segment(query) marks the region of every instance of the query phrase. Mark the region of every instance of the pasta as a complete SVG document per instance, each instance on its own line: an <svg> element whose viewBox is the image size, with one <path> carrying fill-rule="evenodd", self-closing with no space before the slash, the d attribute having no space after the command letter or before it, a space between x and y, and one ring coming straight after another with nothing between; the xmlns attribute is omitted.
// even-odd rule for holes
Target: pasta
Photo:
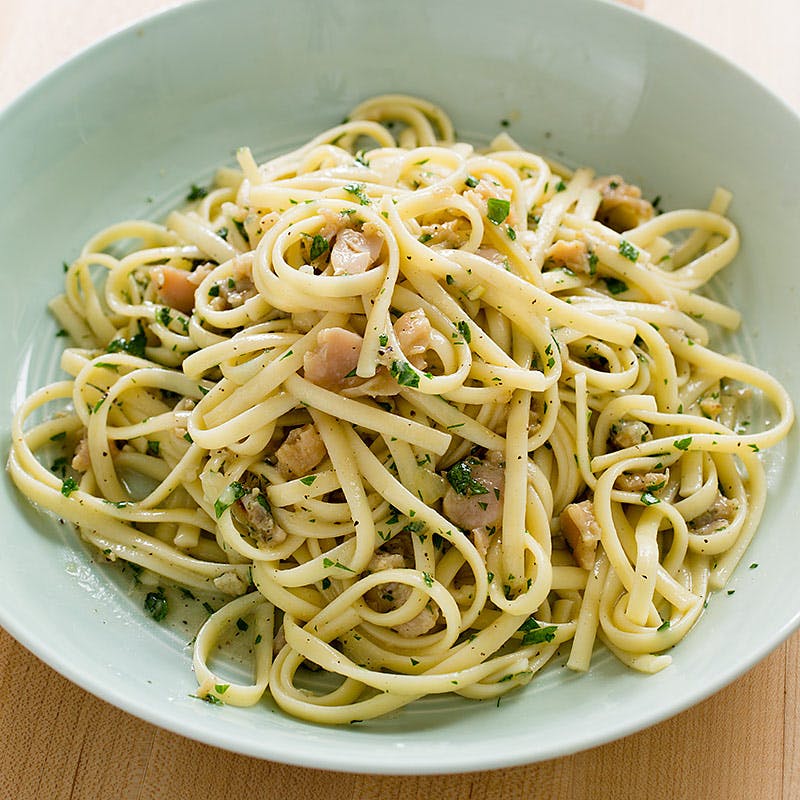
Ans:
<svg viewBox="0 0 800 800"><path fill-rule="evenodd" d="M562 649L572 670L587 671L597 640L632 669L653 673L670 664L669 650L695 625L710 593L724 586L755 533L767 496L759 454L785 437L794 417L783 387L765 372L710 347L711 328L736 329L740 314L698 292L738 251L738 230L725 216L729 193L717 189L709 209L659 212L622 178L569 169L525 150L502 132L484 153L455 140L451 123L439 108L417 98L387 95L365 101L349 118L298 149L258 165L246 147L237 152L238 168L220 168L212 188L192 187L188 206L159 223L119 222L94 235L67 271L65 292L50 305L72 343L61 359L68 378L34 391L15 412L8 471L24 496L77 526L83 538L111 560L121 559L191 593L212 590L230 599L202 625L193 648L199 698L235 705L254 705L267 693L288 714L322 723L345 723L386 714L426 695L453 692L472 699L495 698L527 682ZM209 659L233 629L252 637L253 683L230 683L213 670ZM157 621L170 612L161 586L144 603ZM751 409L761 401L773 408L772 424L749 426ZM305 664L333 678L312 690L304 687Z"/></svg>

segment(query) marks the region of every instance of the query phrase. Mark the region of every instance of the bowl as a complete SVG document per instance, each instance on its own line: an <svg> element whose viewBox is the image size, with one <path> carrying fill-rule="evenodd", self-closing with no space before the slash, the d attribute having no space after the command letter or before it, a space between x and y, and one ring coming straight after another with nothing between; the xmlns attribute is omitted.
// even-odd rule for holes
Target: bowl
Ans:
<svg viewBox="0 0 800 800"><path fill-rule="evenodd" d="M440 104L454 119L458 138L481 143L505 128L528 149L603 173L621 173L668 208L703 207L718 184L734 192L731 216L740 229L743 245L736 261L712 287L715 294L743 311L742 330L725 343L777 377L797 397L800 342L794 321L798 298L796 223L800 210L800 119L748 75L694 42L634 12L600 0L508 0L500 12L476 0L432 4L414 0L390 7L365 0L225 3L209 0L182 6L130 27L84 52L38 83L0 115L0 168L5 192L0 225L7 310L6 354L0 366L2 456L7 458L11 410L32 390L57 376L61 345L44 303L61 289L62 269L91 234L114 221L136 217L159 219L245 143L261 158L285 151L336 123L363 98L390 90L419 95ZM555 666L496 704L433 696L373 722L326 728L287 717L267 700L248 710L197 703L186 631L155 625L120 575L99 566L69 528L31 508L7 479L0 481L0 539L5 565L0 590L0 623L27 648L84 689L158 726L238 753L311 767L377 773L440 773L496 768L564 755L632 733L689 707L738 677L787 637L800 622L794 542L800 510L790 499L798 489L797 429L783 445L765 456L770 496L763 522L745 560L759 569L739 568L726 592L715 596L695 629L674 651L672 667L650 677L632 673L601 651L585 676Z"/></svg>

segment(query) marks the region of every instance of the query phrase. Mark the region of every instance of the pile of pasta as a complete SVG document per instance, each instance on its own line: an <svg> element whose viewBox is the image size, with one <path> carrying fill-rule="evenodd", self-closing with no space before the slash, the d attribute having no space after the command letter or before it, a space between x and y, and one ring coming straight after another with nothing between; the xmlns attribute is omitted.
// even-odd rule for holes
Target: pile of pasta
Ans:
<svg viewBox="0 0 800 800"><path fill-rule="evenodd" d="M61 361L69 378L34 391L16 412L8 470L21 491L34 503L73 523L106 559L130 562L160 583L226 595L230 600L206 619L193 645L198 697L234 705L253 705L267 692L288 714L323 723L343 723L380 716L425 695L451 693L474 699L494 698L526 683L560 651L571 670L586 671L598 640L631 668L652 673L670 664L669 650L696 624L710 592L724 586L755 532L767 498L760 452L785 437L794 417L787 393L769 374L708 346L711 329L735 330L739 313L697 292L737 255L738 231L724 215L731 196L718 189L708 210L661 211L623 178L570 169L525 150L503 131L484 152L455 140L450 120L437 106L410 96L380 96L358 106L346 121L291 152L258 165L247 147L238 151L238 168L221 168L211 187L193 186L186 206L159 223L128 220L94 235L66 272L66 290L50 307L72 342ZM253 683L231 683L212 670L209 660L235 632L252 637ZM161 585L145 602L156 620L170 615ZM748 418L758 403L772 406L774 422L760 431ZM306 667L334 677L308 685Z"/></svg>

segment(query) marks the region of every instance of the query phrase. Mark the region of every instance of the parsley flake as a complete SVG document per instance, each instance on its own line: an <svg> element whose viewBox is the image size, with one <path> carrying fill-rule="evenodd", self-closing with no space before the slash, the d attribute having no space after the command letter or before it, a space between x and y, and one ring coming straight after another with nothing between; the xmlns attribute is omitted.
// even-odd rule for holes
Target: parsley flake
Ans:
<svg viewBox="0 0 800 800"><path fill-rule="evenodd" d="M155 621L161 621L166 617L168 610L168 602L166 597L162 588L158 587L156 591L147 593L144 602L144 609L152 616Z"/></svg>
<svg viewBox="0 0 800 800"><path fill-rule="evenodd" d="M558 630L557 626L551 626L541 627L537 621L531 616L520 626L519 630L523 632L522 645L536 644L553 641Z"/></svg>
<svg viewBox="0 0 800 800"><path fill-rule="evenodd" d="M219 519L225 511L246 493L246 489L237 481L233 481L226 488L214 503L214 507L216 518Z"/></svg>
<svg viewBox="0 0 800 800"><path fill-rule="evenodd" d="M510 201L495 197L487 199L487 216L490 221L498 225L505 221L510 212Z"/></svg>
<svg viewBox="0 0 800 800"><path fill-rule="evenodd" d="M625 282L617 278L611 277L606 277L602 279L606 284L608 290L613 296L628 291L629 287Z"/></svg>
<svg viewBox="0 0 800 800"><path fill-rule="evenodd" d="M310 259L313 261L320 257L328 250L329 246L328 240L324 236L316 235L313 238L310 251Z"/></svg>
<svg viewBox="0 0 800 800"><path fill-rule="evenodd" d="M61 488L61 492L65 497L69 497L71 493L79 488L77 482L71 477L67 477L63 480Z"/></svg>
<svg viewBox="0 0 800 800"><path fill-rule="evenodd" d="M457 494L468 496L482 495L488 493L488 489L481 483L472 476L472 468L478 461L467 459L456 463L449 468L447 472L447 479L450 484Z"/></svg>
<svg viewBox="0 0 800 800"><path fill-rule="evenodd" d="M638 261L639 251L633 244L624 239L621 239L618 246L618 250L621 255L632 262Z"/></svg>
<svg viewBox="0 0 800 800"><path fill-rule="evenodd" d="M192 183L190 190L186 196L186 200L189 202L197 201L207 196L208 192L208 188Z"/></svg>
<svg viewBox="0 0 800 800"><path fill-rule="evenodd" d="M641 501L645 506L649 506L657 504L662 501L657 497L650 491L645 491L641 496Z"/></svg>
<svg viewBox="0 0 800 800"><path fill-rule="evenodd" d="M396 380L398 384L416 389L419 385L419 376L414 370L408 362L396 360L391 363L390 372L391 376Z"/></svg>
<svg viewBox="0 0 800 800"><path fill-rule="evenodd" d="M369 200L365 193L365 185L360 183L351 183L343 186L344 191L354 196L358 200L361 205L369 205Z"/></svg>

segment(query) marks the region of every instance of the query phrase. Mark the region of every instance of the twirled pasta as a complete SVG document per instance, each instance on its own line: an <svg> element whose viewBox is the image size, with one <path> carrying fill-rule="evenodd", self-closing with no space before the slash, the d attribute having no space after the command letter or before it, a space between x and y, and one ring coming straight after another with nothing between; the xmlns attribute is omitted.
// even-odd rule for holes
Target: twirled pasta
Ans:
<svg viewBox="0 0 800 800"><path fill-rule="evenodd" d="M428 694L452 692L481 700L523 685L569 641L568 667L586 671L598 636L626 665L653 672L670 663L664 654L695 625L710 591L724 585L755 532L767 496L759 451L784 438L794 418L790 400L777 380L738 359L710 350L707 323L734 330L738 313L695 292L736 256L739 234L724 214L730 197L719 189L708 211L654 212L634 186L548 162L500 134L484 154L454 140L451 123L440 109L415 97L383 96L364 102L348 119L297 150L258 165L247 148L238 152L239 169L221 169L210 192L194 187L189 208L171 213L163 225L133 220L113 225L91 239L66 273L66 291L50 308L76 344L64 352L61 366L72 377L35 391L16 411L8 470L26 497L72 523L110 559L124 559L191 589L212 588L233 598L199 630L194 657L200 696L240 706L256 703L267 689L284 711L311 720L337 724L378 716ZM227 684L207 666L211 651L236 623L253 634L254 684ZM764 431L746 428L746 397L755 392L771 402L777 417ZM316 693L297 686L297 672L305 661L341 678L334 688ZM45 419L39 409L53 401L63 408ZM44 465L56 450L61 474Z"/></svg>

